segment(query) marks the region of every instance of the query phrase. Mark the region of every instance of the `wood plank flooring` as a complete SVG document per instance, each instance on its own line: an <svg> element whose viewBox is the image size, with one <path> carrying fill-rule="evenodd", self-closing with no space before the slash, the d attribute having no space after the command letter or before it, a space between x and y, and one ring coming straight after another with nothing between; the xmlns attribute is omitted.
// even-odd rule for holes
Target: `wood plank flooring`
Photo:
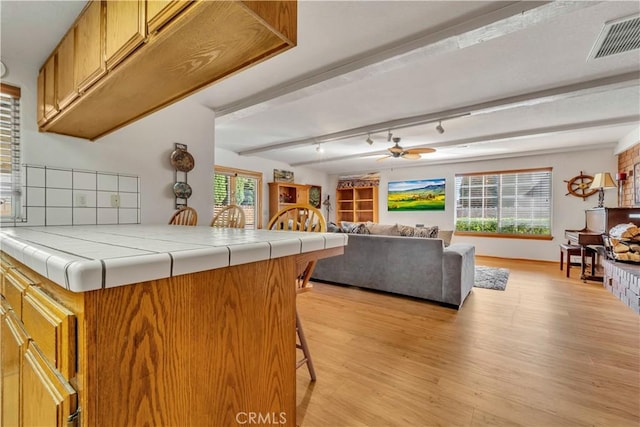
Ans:
<svg viewBox="0 0 640 427"><path fill-rule="evenodd" d="M592 426L640 426L640 317L596 282L584 283L578 279L579 269L573 268L569 280L555 263L477 257L476 264L510 268L510 275L506 292L474 288L460 312L423 301L355 288L315 283L313 291L297 296L298 309L312 354L318 378L315 384L311 383L305 366L297 370L297 424L303 427L374 426Z"/></svg>

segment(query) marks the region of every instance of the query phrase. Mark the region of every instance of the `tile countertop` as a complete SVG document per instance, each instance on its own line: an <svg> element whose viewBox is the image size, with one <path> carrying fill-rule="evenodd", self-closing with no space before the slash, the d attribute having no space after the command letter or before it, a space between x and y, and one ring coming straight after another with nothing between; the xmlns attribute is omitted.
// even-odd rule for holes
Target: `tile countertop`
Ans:
<svg viewBox="0 0 640 427"><path fill-rule="evenodd" d="M0 247L2 251L61 286L74 292L82 292L163 278L303 253L347 245L347 235L338 233L314 233L279 231L214 228L206 226L144 225L93 225L87 226L12 227L0 229Z"/></svg>

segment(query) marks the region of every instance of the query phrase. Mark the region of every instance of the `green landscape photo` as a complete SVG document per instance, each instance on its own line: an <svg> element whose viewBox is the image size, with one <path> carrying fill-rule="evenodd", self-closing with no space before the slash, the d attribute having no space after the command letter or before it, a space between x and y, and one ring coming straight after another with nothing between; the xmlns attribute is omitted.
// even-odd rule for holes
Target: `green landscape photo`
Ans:
<svg viewBox="0 0 640 427"><path fill-rule="evenodd" d="M416 180L405 181L389 182L387 207L388 205L388 211L439 210L445 210L445 178L440 179Z"/></svg>

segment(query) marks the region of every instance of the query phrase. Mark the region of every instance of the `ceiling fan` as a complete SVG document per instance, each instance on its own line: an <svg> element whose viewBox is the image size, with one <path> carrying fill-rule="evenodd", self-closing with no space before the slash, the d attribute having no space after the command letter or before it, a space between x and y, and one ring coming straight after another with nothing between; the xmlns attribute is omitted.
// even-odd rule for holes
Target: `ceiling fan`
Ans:
<svg viewBox="0 0 640 427"><path fill-rule="evenodd" d="M421 154L425 154L435 152L436 150L432 148L414 148L404 149L399 145L400 139L399 137L393 137L394 146L387 148L390 154L380 158L376 160L379 161L384 160L391 157L395 158L414 159L421 159Z"/></svg>

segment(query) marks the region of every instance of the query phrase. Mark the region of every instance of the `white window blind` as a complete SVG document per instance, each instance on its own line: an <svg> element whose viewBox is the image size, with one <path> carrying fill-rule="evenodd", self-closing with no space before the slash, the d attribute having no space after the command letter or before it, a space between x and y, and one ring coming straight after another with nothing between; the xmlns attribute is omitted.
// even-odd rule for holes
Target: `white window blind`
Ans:
<svg viewBox="0 0 640 427"><path fill-rule="evenodd" d="M15 221L20 219L20 104L20 89L6 84L0 84L0 211L2 221Z"/></svg>
<svg viewBox="0 0 640 427"><path fill-rule="evenodd" d="M465 174L456 175L456 231L516 235L551 236L551 188L552 184L551 167L543 169Z"/></svg>

